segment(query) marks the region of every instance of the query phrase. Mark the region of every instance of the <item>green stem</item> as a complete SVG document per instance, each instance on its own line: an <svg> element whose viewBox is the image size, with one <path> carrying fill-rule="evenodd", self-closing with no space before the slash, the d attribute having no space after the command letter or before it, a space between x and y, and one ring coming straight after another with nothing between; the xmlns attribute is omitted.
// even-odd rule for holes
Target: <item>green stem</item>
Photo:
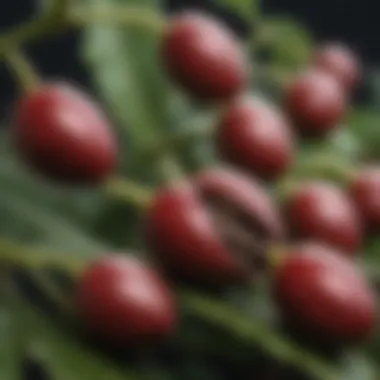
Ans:
<svg viewBox="0 0 380 380"><path fill-rule="evenodd" d="M6 57L7 62L9 67L18 83L20 88L23 93L27 93L31 91L36 88L40 80L38 73L32 65L24 54L19 50L13 50L8 53Z"/></svg>
<svg viewBox="0 0 380 380"><path fill-rule="evenodd" d="M259 322L245 316L242 313L219 301L200 294L186 292L181 294L181 299L184 307L191 313L233 334L238 339L259 347L268 354L279 361L293 365L303 370L317 380L337 380L340 378L334 369L328 364L310 354L286 339L281 337L272 327L263 322Z"/></svg>
<svg viewBox="0 0 380 380"><path fill-rule="evenodd" d="M132 181L123 178L117 177L113 177L108 180L105 186L106 192L115 198L120 199L131 204L140 209L144 209L149 205L154 193L152 190Z"/></svg>
<svg viewBox="0 0 380 380"><path fill-rule="evenodd" d="M72 319L75 315L74 305L72 303L70 299L60 288L53 279L50 278L46 272L41 269L29 270L29 274L33 281L39 288L43 289L44 295L58 308L60 312L68 318Z"/></svg>
<svg viewBox="0 0 380 380"><path fill-rule="evenodd" d="M0 260L3 264L33 270L38 270L46 268L55 269L62 269L76 276L82 272L86 264L84 261L78 260L71 256L68 260L68 255L64 253L52 255L51 252L45 252L39 249L27 248L5 239L0 239Z"/></svg>
<svg viewBox="0 0 380 380"><path fill-rule="evenodd" d="M149 29L156 33L162 32L165 28L166 22L165 18L157 14L153 9L135 6L112 5L98 9L83 7L75 7L72 9L66 9L67 4L57 1L50 11L31 21L19 25L9 30L0 37L0 59L3 59L8 52L14 50L23 44L35 41L43 37L50 36L70 30L88 26L95 23L102 23L114 26L128 26L138 28Z"/></svg>
<svg viewBox="0 0 380 380"><path fill-rule="evenodd" d="M294 76L289 70L285 70L280 67L274 65L266 64L266 65L257 67L257 76L261 79L268 83L272 83L277 85L280 89L286 88L292 81Z"/></svg>
<svg viewBox="0 0 380 380"><path fill-rule="evenodd" d="M304 159L295 169L296 174L301 178L326 178L336 182L342 185L348 185L355 177L357 169L354 165L345 161L333 154L323 152L315 155L311 154L308 158Z"/></svg>
<svg viewBox="0 0 380 380"><path fill-rule="evenodd" d="M113 4L101 7L91 7L91 11L86 7L78 7L73 9L68 16L68 21L72 27L86 27L96 23L109 24L113 26L118 26L123 25L136 28L142 28L146 30L150 30L155 33L160 33L164 31L166 24L166 19L158 14L156 10L147 7L137 6L122 6Z"/></svg>
<svg viewBox="0 0 380 380"><path fill-rule="evenodd" d="M24 23L9 30L4 35L0 36L0 58L3 58L8 52L16 49L21 45L25 43L34 41L44 36L48 36L66 29L70 26L67 18L65 17L61 17L61 11L66 8L66 2L59 3L57 0L56 3L52 6L50 11L31 21Z"/></svg>
<svg viewBox="0 0 380 380"><path fill-rule="evenodd" d="M105 191L111 196L126 202L134 206L139 209L144 209L148 207L154 195L154 190L146 187L138 183L119 177L113 177L105 184ZM354 176L355 170L351 167L327 160L323 162L318 160L313 160L307 167L303 167L303 171L307 174L307 178L314 178L316 177L332 179L340 183L347 184ZM291 193L303 182L304 178L301 174L294 178L285 178L277 183L273 191L275 196L280 202L285 199ZM173 166L173 162L161 156L161 163L162 167L165 171L166 178L170 180L174 178L181 178L183 172L175 172L179 167ZM155 150L145 153L153 155L155 154L160 155L160 149L166 150L166 145L153 148ZM192 139L195 137L191 135L183 135L178 137L181 143L188 141L188 137ZM167 166L164 169L163 165Z"/></svg>
<svg viewBox="0 0 380 380"><path fill-rule="evenodd" d="M274 189L274 195L280 202L285 199L300 186L304 181L314 180L330 181L344 188L350 185L350 184L355 178L358 168L354 165L333 154L323 151L316 154L311 153L299 161L293 169L291 175L278 181Z"/></svg>
<svg viewBox="0 0 380 380"><path fill-rule="evenodd" d="M59 308L60 312L70 319L75 316L75 312L70 301L53 280L48 275L44 270L49 269L63 270L67 273L69 273L75 278L79 276L83 271L86 264L85 262L71 259L69 261L66 254L62 253L58 255L54 255L50 252L44 252L40 250L23 247L9 240L0 239L0 262L7 267L14 267L22 269L27 269L32 279L44 292L47 297Z"/></svg>
<svg viewBox="0 0 380 380"><path fill-rule="evenodd" d="M159 157L159 167L163 178L166 183L169 183L177 180L181 180L186 176L182 168L175 158L174 154L166 152Z"/></svg>
<svg viewBox="0 0 380 380"><path fill-rule="evenodd" d="M47 15L49 19L58 21L65 16L68 12L70 8L70 4L71 0L54 0L51 6Z"/></svg>
<svg viewBox="0 0 380 380"><path fill-rule="evenodd" d="M0 38L0 55L5 56L9 67L13 72L22 90L26 93L34 89L40 81L38 73L26 57L21 51L19 46L18 41L23 42L24 38L33 36L48 32L53 25L59 25L64 20L68 10L69 10L70 0L55 0L52 4L48 12L36 21L33 21L15 29L4 36Z"/></svg>
<svg viewBox="0 0 380 380"><path fill-rule="evenodd" d="M299 179L291 178L286 178L276 183L276 184L273 190L273 196L276 200L280 204L288 199L289 196L297 189L301 182Z"/></svg>
<svg viewBox="0 0 380 380"><path fill-rule="evenodd" d="M180 150L184 148L188 145L201 139L211 137L213 132L212 128L202 126L202 128L196 128L185 132L175 133L169 136L163 141L150 146L145 149L141 154L142 158L149 159L154 159L158 157L164 153L169 151Z"/></svg>

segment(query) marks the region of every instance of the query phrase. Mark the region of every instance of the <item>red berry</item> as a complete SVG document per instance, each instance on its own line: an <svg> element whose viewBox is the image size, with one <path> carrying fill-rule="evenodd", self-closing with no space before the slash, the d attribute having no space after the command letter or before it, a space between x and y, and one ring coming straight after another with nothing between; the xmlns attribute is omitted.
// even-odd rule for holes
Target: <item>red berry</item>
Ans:
<svg viewBox="0 0 380 380"><path fill-rule="evenodd" d="M376 167L369 167L359 172L351 185L350 192L356 206L363 220L363 223L371 230L380 230L380 168Z"/></svg>
<svg viewBox="0 0 380 380"><path fill-rule="evenodd" d="M253 99L239 99L230 105L223 117L220 123L218 131L218 147L221 154L226 160L251 173L268 180L274 179L280 176L288 169L292 162L294 145L290 129L285 119L278 110L262 101Z"/></svg>
<svg viewBox="0 0 380 380"><path fill-rule="evenodd" d="M334 76L348 90L353 89L359 82L361 75L360 63L356 55L348 47L338 43L330 43L320 47L316 52L313 63L315 67L324 70Z"/></svg>
<svg viewBox="0 0 380 380"><path fill-rule="evenodd" d="M328 74L320 70L313 70L304 73L297 77L287 90L285 101L285 107L296 129L302 136L309 137L324 137L338 126L345 114L347 109L347 100L343 89L335 78Z"/></svg>
<svg viewBox="0 0 380 380"><path fill-rule="evenodd" d="M247 78L248 67L242 46L234 35L219 21L209 16L195 12L186 12L173 19L164 37L162 51L164 63L169 75L186 91L195 99L209 101L221 101L226 100L238 93L245 85Z"/></svg>
<svg viewBox="0 0 380 380"><path fill-rule="evenodd" d="M102 340L115 345L141 344L154 341L165 337L172 332L176 319L175 304L172 293L156 272L135 258L119 256L103 257L87 269L79 283L77 291L77 306L83 322L92 334Z"/></svg>
<svg viewBox="0 0 380 380"><path fill-rule="evenodd" d="M360 220L355 208L348 196L340 189L334 185L329 183L315 181L311 181L304 184L297 189L290 195L285 204L285 210L287 219L291 230L296 236L324 242L341 250L350 254L355 254L360 247L362 238L362 232Z"/></svg>
<svg viewBox="0 0 380 380"><path fill-rule="evenodd" d="M50 179L71 183L86 184L98 183L104 180L114 168L117 160L117 151L116 142L106 118L98 107L88 96L69 84L63 83L53 83L43 85L29 93L20 101L15 113L15 123L14 134L15 142L21 154L27 163L34 169Z"/></svg>
<svg viewBox="0 0 380 380"><path fill-rule="evenodd" d="M162 190L158 193L147 216L147 233L148 241L152 249L170 272L189 280L217 286L243 282L261 273L260 271L265 264L265 256L269 243L282 239L282 227L279 216L270 198L260 184L238 173L222 169L206 170L190 181L176 184Z"/></svg>
<svg viewBox="0 0 380 380"><path fill-rule="evenodd" d="M322 341L341 344L358 343L368 337L374 331L376 315L376 296L363 276L351 261L333 249L317 243L306 243L292 249L283 263L278 267L274 280L274 293L279 306L285 320L290 320L292 325L309 337L313 336Z"/></svg>

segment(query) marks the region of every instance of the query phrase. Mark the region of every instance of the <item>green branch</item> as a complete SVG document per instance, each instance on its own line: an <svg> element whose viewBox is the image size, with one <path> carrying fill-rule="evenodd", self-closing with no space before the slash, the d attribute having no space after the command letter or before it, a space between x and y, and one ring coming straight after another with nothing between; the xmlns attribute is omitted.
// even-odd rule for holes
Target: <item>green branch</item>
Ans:
<svg viewBox="0 0 380 380"><path fill-rule="evenodd" d="M142 209L146 208L149 204L154 194L153 190L152 190L132 181L127 180L123 178L114 177L109 179L105 185L105 191L111 196L133 205L138 208Z"/></svg>
<svg viewBox="0 0 380 380"><path fill-rule="evenodd" d="M70 273L75 276L81 273L85 266L86 262L82 260L77 260L72 257L68 259L68 255L64 253L56 254L52 255L51 252L25 247L6 239L0 239L0 262L6 266L25 268L30 270L51 269L59 269Z"/></svg>
<svg viewBox="0 0 380 380"><path fill-rule="evenodd" d="M10 52L6 56L8 66L13 73L17 81L22 92L26 93L30 91L36 87L40 80L38 73L29 61L19 49Z"/></svg>
<svg viewBox="0 0 380 380"><path fill-rule="evenodd" d="M90 26L94 24L108 24L114 26L125 26L144 29L159 33L165 29L166 23L166 19L161 15L157 14L157 11L148 7L138 6L131 6L109 5L102 7L92 7L89 9L86 7L75 7L68 15L68 23L73 27L83 27Z"/></svg>
<svg viewBox="0 0 380 380"><path fill-rule="evenodd" d="M70 8L70 0L54 0L49 11L47 15L48 18L58 20L66 15Z"/></svg>
<svg viewBox="0 0 380 380"><path fill-rule="evenodd" d="M242 313L219 301L203 295L188 292L181 294L181 300L185 308L192 314L219 327L232 334L238 339L260 348L275 359L285 363L293 365L311 376L317 380L338 380L341 378L333 367L322 360L303 350L301 348L284 338L270 326L243 315Z"/></svg>
<svg viewBox="0 0 380 380"><path fill-rule="evenodd" d="M0 58L3 58L10 51L18 49L22 44L36 40L44 36L48 36L63 30L68 26L67 20L65 18L66 9L68 5L68 1L63 1L57 0L48 12L33 20L22 24L7 31L4 35L0 36Z"/></svg>
<svg viewBox="0 0 380 380"><path fill-rule="evenodd" d="M95 23L102 23L114 26L125 26L148 29L158 33L165 28L166 20L152 9L146 7L116 6L108 6L101 9L96 9L84 7L75 7L71 9L67 9L68 5L66 1L56 1L55 5L51 7L50 11L33 20L17 26L0 35L0 59L3 59L7 52L17 49L21 45L38 40L43 37L47 37L74 29L88 26Z"/></svg>

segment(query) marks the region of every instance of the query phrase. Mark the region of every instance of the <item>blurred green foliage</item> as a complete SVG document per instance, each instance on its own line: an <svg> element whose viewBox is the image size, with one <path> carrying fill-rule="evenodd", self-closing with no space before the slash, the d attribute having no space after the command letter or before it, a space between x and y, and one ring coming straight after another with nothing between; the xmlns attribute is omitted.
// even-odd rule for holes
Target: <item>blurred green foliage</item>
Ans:
<svg viewBox="0 0 380 380"><path fill-rule="evenodd" d="M227 367L234 373L241 367L246 374L254 375L263 355L273 361L298 367L313 378L323 380L377 380L380 375L369 357L376 358L380 353L378 344L374 344L369 356L364 350L348 353L342 361L328 363L297 347L280 333L275 308L267 294L267 287L254 291L233 290L224 296L223 301L196 294L185 295L182 299L183 322L178 335L155 355L148 355L128 366L124 360L114 360L84 343L76 332L45 312L39 311L26 299L19 299L4 289L0 307L0 328L2 339L0 346L0 376L2 380L20 380L21 362L26 357L34 359L45 369L51 380L109 380L134 379L196 380L231 379ZM217 114L212 110L199 110L180 96L166 79L159 62L157 37L149 31L108 26L91 25L83 33L82 54L92 76L100 100L114 121L120 140L123 158L120 170L124 175L152 185L158 183L157 164L150 159L142 159L140 152L147 146L161 142L173 133L185 133L187 129L210 129ZM135 248L142 248L139 238L139 219L136 212L116 201L108 199L101 190L81 190L59 189L26 171L18 161L7 136L1 136L0 186L0 236L30 247L47 249L53 255L63 253L88 258L105 251ZM349 163L356 163L360 160L378 158L380 144L379 115L373 108L353 110L348 121L348 129L334 136L324 144L302 147L298 165L299 175L308 171L301 166L321 154L333 161L338 160ZM307 62L312 46L312 38L307 30L290 18L272 17L259 20L263 33L262 45L270 54L269 68L291 73ZM258 20L260 2L245 0L223 0L233 11L250 20ZM198 165L213 160L210 145L196 148L194 142L190 153L199 155ZM162 15L162 6L158 0L119 0L118 4L154 7ZM178 149L177 153L190 171L194 169L194 162L189 162L187 149ZM113 0L94 0L86 2L88 7L102 7L111 4ZM379 257L378 242L374 242L364 257ZM262 89L256 85L252 90L259 95ZM44 296L44 288L39 285L40 296ZM159 358L164 354L171 359L166 361Z"/></svg>

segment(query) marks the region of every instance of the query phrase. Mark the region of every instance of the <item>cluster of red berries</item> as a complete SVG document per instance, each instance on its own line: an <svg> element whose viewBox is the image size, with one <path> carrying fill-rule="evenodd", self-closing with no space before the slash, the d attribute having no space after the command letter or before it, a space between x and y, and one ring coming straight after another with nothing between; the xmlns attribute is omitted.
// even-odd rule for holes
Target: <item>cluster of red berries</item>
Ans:
<svg viewBox="0 0 380 380"><path fill-rule="evenodd" d="M167 274L194 282L220 287L257 281L270 266L271 254L280 247L286 254L273 271L273 289L281 314L304 332L337 343L357 343L370 335L375 325L376 305L374 292L355 262L356 255L360 250L365 229L378 230L380 226L380 169L372 168L359 172L346 193L333 184L317 181L300 184L286 199L281 208L264 187L262 180L276 180L290 169L295 155L296 137L324 137L338 126L347 109L350 93L359 80L360 70L356 56L343 46L330 44L317 52L310 69L296 77L286 92L282 110L262 100L246 97L244 92L248 79L249 66L241 46L229 30L219 22L203 14L187 12L172 19L163 37L162 57L169 76L191 97L202 101L224 103L225 111L216 130L216 143L221 157L238 169L215 168L206 169L194 177L168 186L158 191L146 213L145 230L148 247L160 261ZM117 161L117 147L108 122L98 106L78 90L66 84L46 83L29 93L21 100L16 115L14 134L18 149L30 166L51 179L72 183L93 184L104 182L114 169ZM172 331L177 317L174 297L170 288L157 273L136 259L110 256L101 259L88 268L78 286L78 308L83 319L95 334L114 343L124 344L162 338Z"/></svg>

